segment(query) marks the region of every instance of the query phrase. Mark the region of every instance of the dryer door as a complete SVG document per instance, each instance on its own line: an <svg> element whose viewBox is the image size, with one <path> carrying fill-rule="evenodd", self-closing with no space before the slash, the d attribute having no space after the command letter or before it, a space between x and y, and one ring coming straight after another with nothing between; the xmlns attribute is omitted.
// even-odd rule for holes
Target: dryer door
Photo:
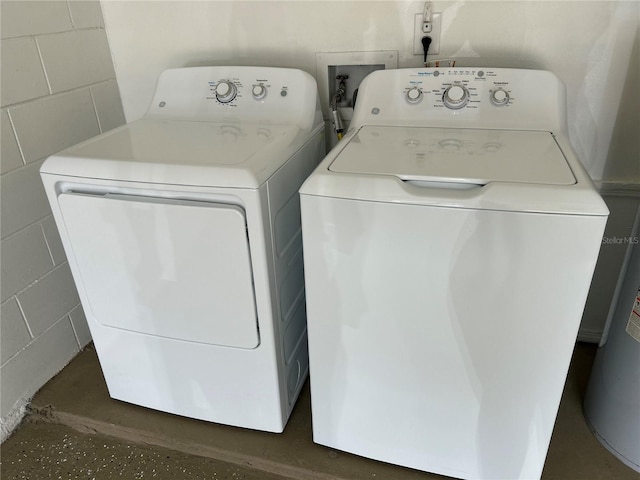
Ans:
<svg viewBox="0 0 640 480"><path fill-rule="evenodd" d="M99 323L106 326L175 339L243 348L255 348L259 343L251 264L244 210L237 206L215 203L112 194L98 195L63 193L58 198L76 266L76 282L86 295L85 310Z"/></svg>

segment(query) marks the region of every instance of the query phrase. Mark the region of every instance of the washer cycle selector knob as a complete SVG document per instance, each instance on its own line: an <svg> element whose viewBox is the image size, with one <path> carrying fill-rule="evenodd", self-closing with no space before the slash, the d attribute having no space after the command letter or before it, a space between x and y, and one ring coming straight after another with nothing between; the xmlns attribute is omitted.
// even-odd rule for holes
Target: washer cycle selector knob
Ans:
<svg viewBox="0 0 640 480"><path fill-rule="evenodd" d="M262 84L257 84L252 87L252 96L256 99L261 99L265 97L267 92L266 87Z"/></svg>
<svg viewBox="0 0 640 480"><path fill-rule="evenodd" d="M508 92L500 88L492 91L490 96L490 100L494 105L499 106L503 106L508 104L510 97Z"/></svg>
<svg viewBox="0 0 640 480"><path fill-rule="evenodd" d="M469 92L465 86L459 85L454 85L447 87L443 94L443 102L445 106L451 109L459 109L463 107L468 103L469 97Z"/></svg>
<svg viewBox="0 0 640 480"><path fill-rule="evenodd" d="M222 80L218 82L215 88L215 92L216 98L219 102L224 103L228 103L232 101L236 97L237 93L237 87L232 81Z"/></svg>
<svg viewBox="0 0 640 480"><path fill-rule="evenodd" d="M407 91L406 96L407 101L411 103L417 103L422 99L423 95L423 94L422 90L418 87L412 87Z"/></svg>

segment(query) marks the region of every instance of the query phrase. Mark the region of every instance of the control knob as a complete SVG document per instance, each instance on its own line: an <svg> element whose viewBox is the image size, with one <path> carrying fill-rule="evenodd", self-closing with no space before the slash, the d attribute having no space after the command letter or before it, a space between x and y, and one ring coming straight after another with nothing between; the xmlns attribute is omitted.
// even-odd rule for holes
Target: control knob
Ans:
<svg viewBox="0 0 640 480"><path fill-rule="evenodd" d="M215 88L215 92L216 98L219 102L224 103L228 103L232 101L236 97L237 93L237 87L232 81L222 80L218 82Z"/></svg>
<svg viewBox="0 0 640 480"><path fill-rule="evenodd" d="M423 95L423 94L422 90L418 87L413 87L408 90L406 94L406 98L409 103L417 103L422 99Z"/></svg>
<svg viewBox="0 0 640 480"><path fill-rule="evenodd" d="M265 97L267 92L266 87L262 84L257 84L252 87L252 96L256 99L261 99Z"/></svg>
<svg viewBox="0 0 640 480"><path fill-rule="evenodd" d="M499 88L491 92L490 99L491 103L497 106L502 106L507 105L510 99L509 93L503 89Z"/></svg>
<svg viewBox="0 0 640 480"><path fill-rule="evenodd" d="M463 107L468 103L469 99L469 92L466 87L457 84L448 87L443 94L443 104L450 109L459 109Z"/></svg>

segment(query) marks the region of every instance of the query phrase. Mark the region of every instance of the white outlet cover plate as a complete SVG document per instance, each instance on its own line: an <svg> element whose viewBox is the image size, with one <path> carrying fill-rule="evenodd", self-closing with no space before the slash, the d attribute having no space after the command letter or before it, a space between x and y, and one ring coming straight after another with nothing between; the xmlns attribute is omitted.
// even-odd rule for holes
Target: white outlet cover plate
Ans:
<svg viewBox="0 0 640 480"><path fill-rule="evenodd" d="M434 55L439 54L440 46L441 24L441 13L434 13L432 16L432 31L428 34L424 33L422 29L423 18L423 14L415 14L414 21L414 55L423 55L422 36L430 36L432 40L428 51L428 55Z"/></svg>

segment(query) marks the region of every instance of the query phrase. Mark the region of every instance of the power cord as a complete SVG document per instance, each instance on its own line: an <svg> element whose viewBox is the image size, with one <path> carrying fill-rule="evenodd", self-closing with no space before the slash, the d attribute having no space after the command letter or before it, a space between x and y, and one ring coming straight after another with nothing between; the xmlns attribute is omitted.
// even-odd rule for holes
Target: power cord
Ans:
<svg viewBox="0 0 640 480"><path fill-rule="evenodd" d="M423 46L423 52L424 56L423 61L426 67L427 61L427 56L429 48L430 45L432 41L431 37L427 36L423 36L421 41Z"/></svg>
<svg viewBox="0 0 640 480"><path fill-rule="evenodd" d="M423 59L425 67L455 67L456 63L456 59L441 59L433 60L427 63L427 56L430 45L432 41L431 37L427 36L423 36L421 41L422 41L424 57Z"/></svg>

